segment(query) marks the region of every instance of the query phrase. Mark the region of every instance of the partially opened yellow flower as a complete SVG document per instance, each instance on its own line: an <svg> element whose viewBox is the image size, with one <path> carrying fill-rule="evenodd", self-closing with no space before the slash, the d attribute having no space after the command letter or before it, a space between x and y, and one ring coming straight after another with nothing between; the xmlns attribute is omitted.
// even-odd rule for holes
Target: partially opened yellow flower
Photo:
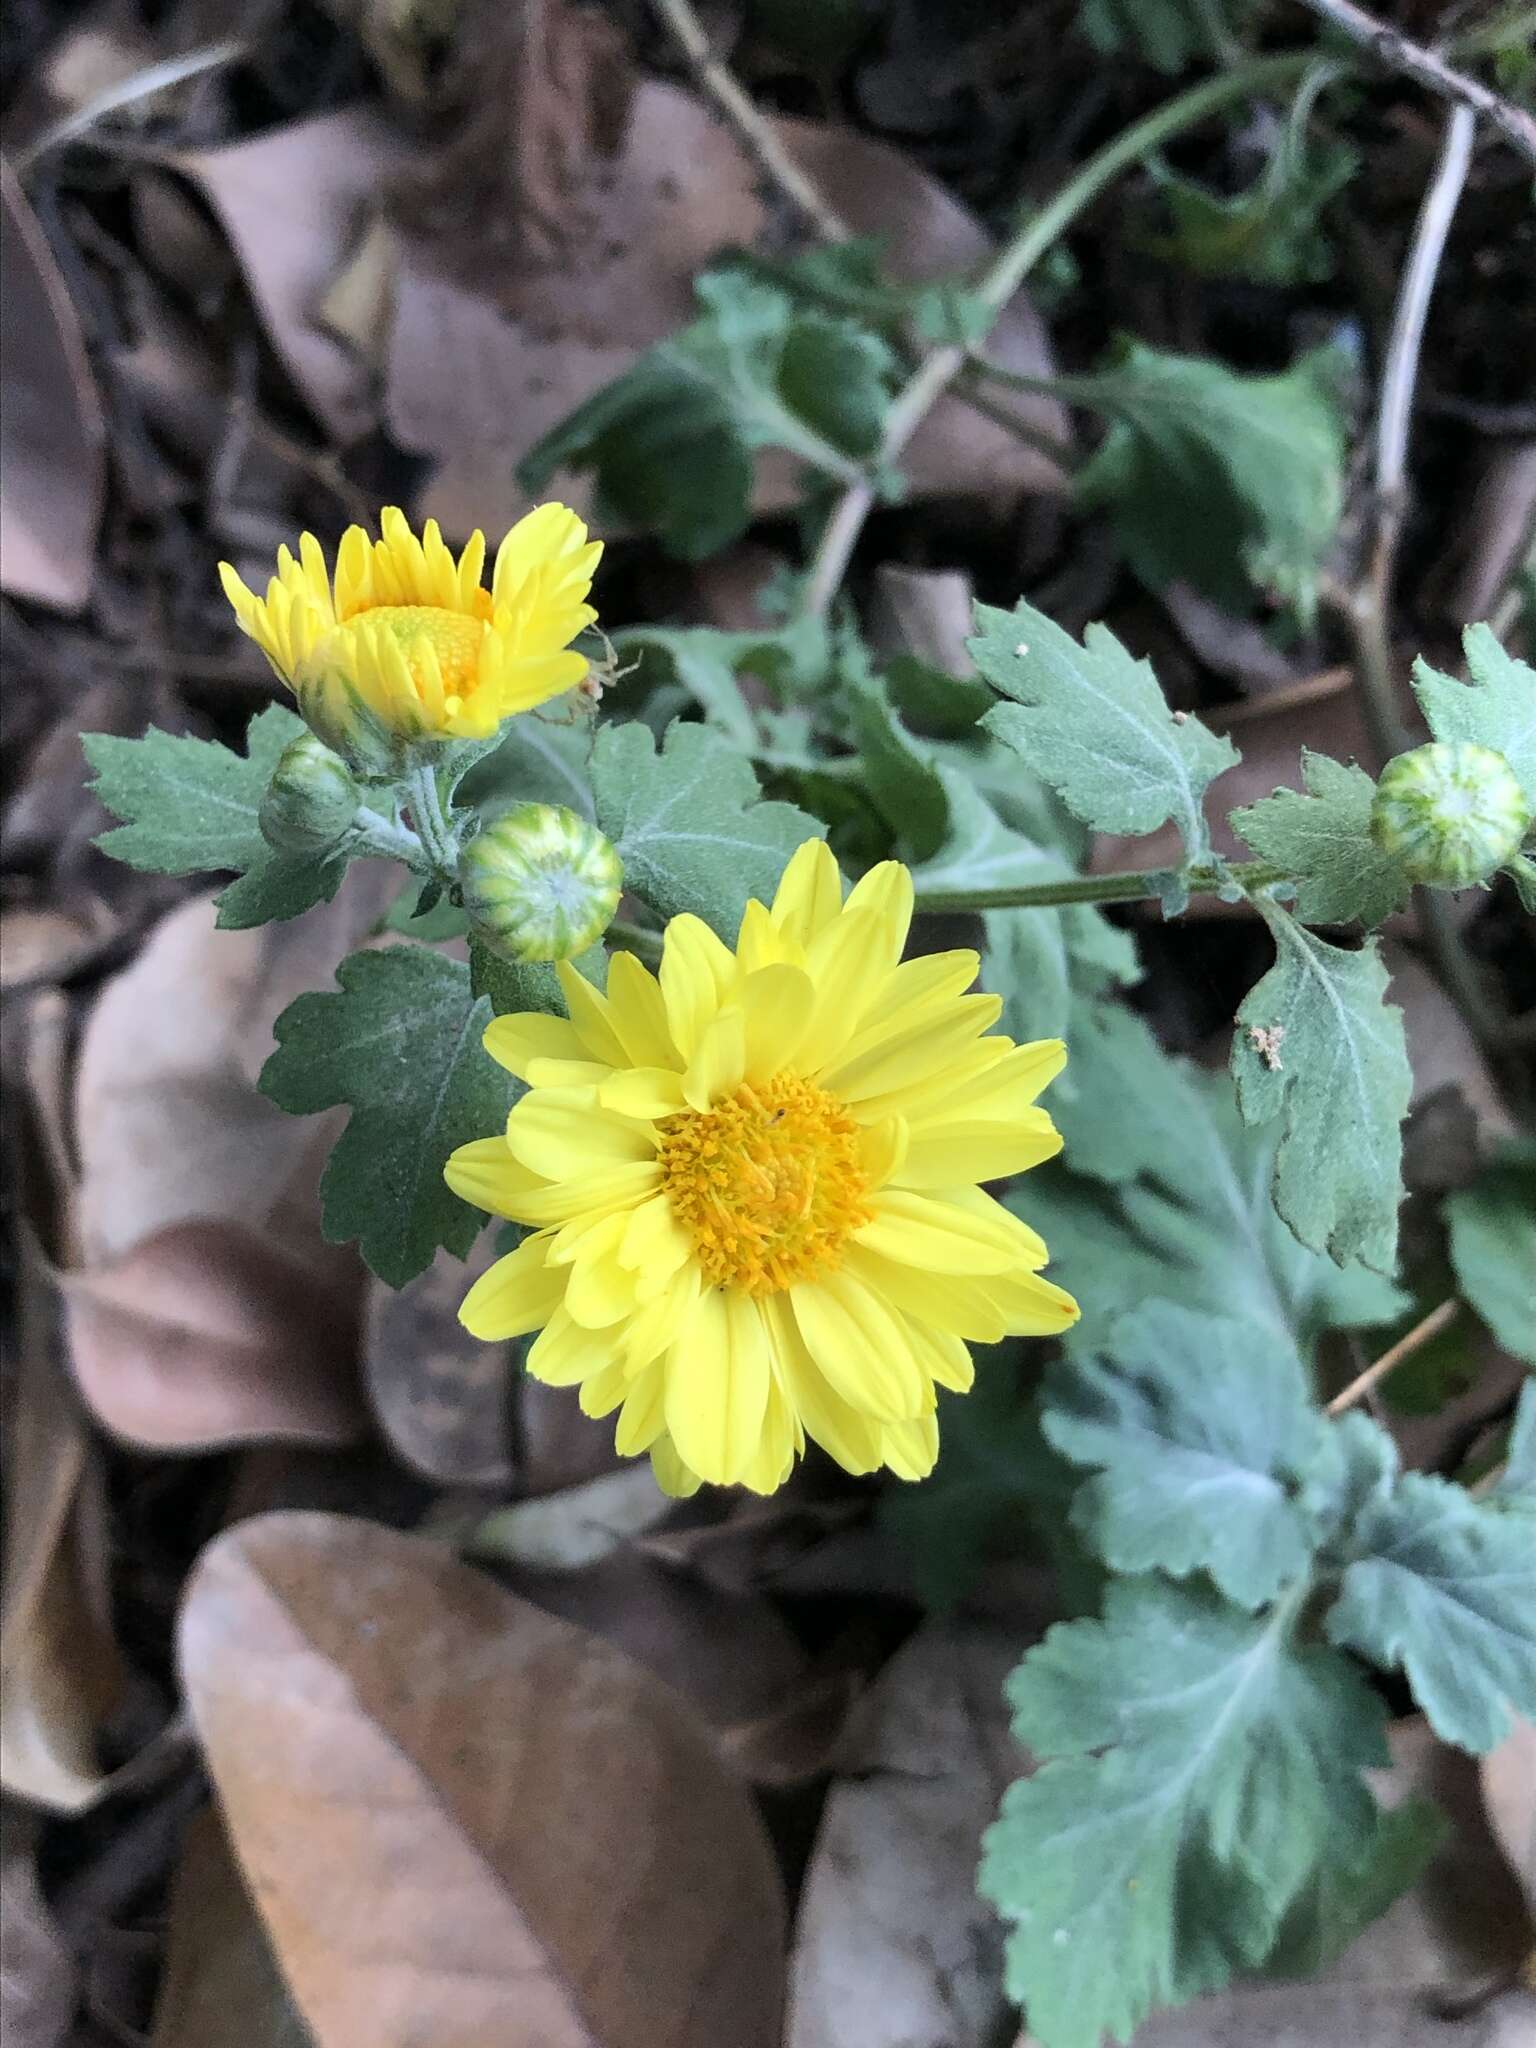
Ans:
<svg viewBox="0 0 1536 2048"><path fill-rule="evenodd" d="M470 1289L460 1317L474 1335L495 1341L538 1330L527 1370L550 1385L579 1385L582 1409L596 1417L618 1410L617 1447L625 1455L649 1451L661 1486L685 1494L705 1480L769 1492L782 1483L809 1436L855 1474L887 1466L905 1479L926 1475L938 1454L935 1386L965 1391L973 1376L967 1342L1060 1332L1078 1317L1074 1300L1038 1273L1048 1257L1042 1240L976 1184L1033 1166L1058 1151L1061 1139L1034 1099L1065 1062L1059 1040L1020 1045L992 1034L1000 1000L970 992L979 964L971 950L900 961L914 904L911 877L897 862L875 867L843 902L838 866L822 841L807 841L788 865L771 909L749 903L734 954L695 916L668 924L658 979L625 953L612 958L606 997L561 963L569 1020L541 1014L501 1016L487 1029L486 1049L529 1084L501 1135L460 1147L447 1166L448 1183L469 1202L535 1229Z"/></svg>
<svg viewBox="0 0 1536 2048"><path fill-rule="evenodd" d="M354 525L342 536L333 582L317 539L305 532L297 559L283 546L264 600L256 597L227 563L219 565L223 587L243 628L295 693L306 721L324 742L364 767L383 767L399 740L490 737L506 717L544 702L583 681L589 663L568 644L598 616L585 601L602 548L570 509L553 502L536 508L510 529L496 554L489 591L481 584L487 544L476 530L456 560L431 519L419 540L398 508L384 508L378 542Z"/></svg>

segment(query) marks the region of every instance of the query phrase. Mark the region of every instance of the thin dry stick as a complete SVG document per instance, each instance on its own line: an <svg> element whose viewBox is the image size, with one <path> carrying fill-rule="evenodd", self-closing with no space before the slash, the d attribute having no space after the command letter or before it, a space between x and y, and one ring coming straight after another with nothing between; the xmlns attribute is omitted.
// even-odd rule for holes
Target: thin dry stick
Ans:
<svg viewBox="0 0 1536 2048"><path fill-rule="evenodd" d="M190 79L241 60L252 47L248 38L231 38L202 47L148 67L111 86L44 131L15 157L14 166L20 176L44 155L63 144L81 138L105 116Z"/></svg>
<svg viewBox="0 0 1536 2048"><path fill-rule="evenodd" d="M1303 5L1378 59L1380 65L1409 77L1435 94L1486 118L1527 161L1536 166L1536 121L1476 79L1454 69L1435 52L1416 43L1348 0L1299 0Z"/></svg>
<svg viewBox="0 0 1536 2048"><path fill-rule="evenodd" d="M713 99L763 173L803 222L824 240L835 243L848 240L850 230L785 149L768 118L762 114L714 50L690 0L655 0L656 8L684 52L702 89Z"/></svg>
<svg viewBox="0 0 1536 2048"><path fill-rule="evenodd" d="M1450 1324L1460 1312L1461 1302L1453 1296L1443 1302L1428 1314L1327 1404L1326 1413L1333 1416L1348 1410L1406 1359L1415 1353Z"/></svg>

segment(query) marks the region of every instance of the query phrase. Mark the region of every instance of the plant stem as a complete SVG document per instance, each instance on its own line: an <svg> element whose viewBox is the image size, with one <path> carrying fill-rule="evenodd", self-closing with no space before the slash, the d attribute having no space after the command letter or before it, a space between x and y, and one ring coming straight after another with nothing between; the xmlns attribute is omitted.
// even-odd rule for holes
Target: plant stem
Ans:
<svg viewBox="0 0 1536 2048"><path fill-rule="evenodd" d="M404 777L404 786L414 826L431 867L446 884L456 880L458 852L457 836L443 809L434 765L428 761L412 767Z"/></svg>
<svg viewBox="0 0 1536 2048"><path fill-rule="evenodd" d="M974 294L995 322L1035 265L1071 223L1122 172L1171 137L1236 99L1252 96L1291 80L1315 60L1309 51L1257 60L1200 83L1134 123L1081 166L1046 205L1023 222L977 285ZM849 486L825 525L806 580L801 609L809 616L824 616L841 584L875 494L869 481L862 480ZM971 350L956 343L935 349L919 366L893 402L875 468L893 466L933 404L966 367Z"/></svg>
<svg viewBox="0 0 1536 2048"><path fill-rule="evenodd" d="M647 964L655 966L662 958L663 934L624 919L615 919L609 926L605 936L611 945L633 954Z"/></svg>
<svg viewBox="0 0 1536 2048"><path fill-rule="evenodd" d="M1063 878L1055 881L977 889L918 890L915 907L919 913L960 912L1144 900L1156 897L1177 878L1194 894L1217 893L1234 884L1249 892L1294 879L1291 870L1253 862L1235 864L1221 873L1214 868L1192 867L1179 874L1178 870L1129 871Z"/></svg>
<svg viewBox="0 0 1536 2048"><path fill-rule="evenodd" d="M364 808L358 811L354 823L361 838L361 851L399 860L419 873L428 865L422 842L416 833L372 810Z"/></svg>
<svg viewBox="0 0 1536 2048"><path fill-rule="evenodd" d="M156 94L172 86L242 60L252 48L252 39L241 37L212 43L144 68L113 84L43 131L12 160L15 171L21 177L45 154L87 133L104 116Z"/></svg>
<svg viewBox="0 0 1536 2048"><path fill-rule="evenodd" d="M1487 118L1526 160L1536 167L1536 121L1477 80L1455 70L1434 52L1418 44L1348 0L1301 0L1301 4L1375 57L1384 67L1401 73L1432 92Z"/></svg>
<svg viewBox="0 0 1536 2048"><path fill-rule="evenodd" d="M1460 1312L1461 1302L1453 1296L1441 1303L1352 1381L1328 1403L1325 1412L1331 1416L1341 1413L1353 1406L1401 1363L1416 1352L1451 1323Z"/></svg>
<svg viewBox="0 0 1536 2048"><path fill-rule="evenodd" d="M700 86L712 98L762 172L795 214L823 240L839 243L848 239L849 229L785 148L768 116L763 115L714 50L690 0L655 0L655 6L686 56Z"/></svg>

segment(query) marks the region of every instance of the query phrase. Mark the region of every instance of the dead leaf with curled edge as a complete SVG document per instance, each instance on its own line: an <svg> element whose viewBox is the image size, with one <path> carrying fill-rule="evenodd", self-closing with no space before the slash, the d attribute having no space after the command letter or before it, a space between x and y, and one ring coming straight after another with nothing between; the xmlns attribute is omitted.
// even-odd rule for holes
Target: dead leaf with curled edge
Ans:
<svg viewBox="0 0 1536 2048"><path fill-rule="evenodd" d="M635 92L605 203L622 225L574 249L558 280L529 268L473 289L437 265L432 248L403 238L386 375L386 422L401 444L438 461L420 505L456 537L477 526L500 531L528 508L513 474L518 458L562 417L693 315L692 278L730 245L750 245L768 220L742 147L695 95L661 80L645 80ZM841 128L785 117L774 122L784 140L856 233L885 235L892 274L911 281L979 270L992 248L980 226L943 188L889 146ZM1065 480L1046 456L951 396L935 406L902 459L911 497L1062 490ZM988 352L1014 371L1043 377L1053 368L1045 332L1031 305L1020 295L991 332ZM759 511L781 510L799 500L796 464L769 455L759 467ZM1053 399L1021 398L1020 419L1061 441L1069 432L1066 413ZM579 508L589 503L589 479L560 479L560 492Z"/></svg>
<svg viewBox="0 0 1536 2048"><path fill-rule="evenodd" d="M444 1486L495 1489L509 1487L516 1469L511 1455L513 1403L520 1369L515 1345L485 1343L471 1336L458 1321L458 1308L470 1286L494 1257L494 1232L486 1231L465 1262L441 1250L429 1268L398 1291L370 1279L365 1295L363 1361L365 1383L373 1409L394 1451L412 1469Z"/></svg>
<svg viewBox="0 0 1536 2048"><path fill-rule="evenodd" d="M518 1600L475 1571L414 1538L342 1516L280 1513L241 1523L206 1549L189 1583L180 1624L180 1662L188 1698L236 1852L299 2008L321 2048L479 2048L506 2035L548 2048L776 2048L781 1991L782 1908L771 1850L745 1790L719 1766L699 1725L674 1694L614 1649Z"/></svg>
<svg viewBox="0 0 1536 2048"><path fill-rule="evenodd" d="M0 584L8 593L67 611L79 610L89 596L106 482L105 425L77 314L44 235L10 166L0 161L0 267L6 283L0 298L0 352L5 362L5 403L0 412L0 496L5 532Z"/></svg>
<svg viewBox="0 0 1536 2048"><path fill-rule="evenodd" d="M929 1622L899 1651L855 1713L840 1747L840 1771L826 1802L794 1929L787 2048L964 2048L995 2039L1009 2011L1002 1987L1002 1931L974 1888L980 1838L1021 1761L1009 1735L1003 1681L1029 1639L1021 1625L961 1618Z"/></svg>

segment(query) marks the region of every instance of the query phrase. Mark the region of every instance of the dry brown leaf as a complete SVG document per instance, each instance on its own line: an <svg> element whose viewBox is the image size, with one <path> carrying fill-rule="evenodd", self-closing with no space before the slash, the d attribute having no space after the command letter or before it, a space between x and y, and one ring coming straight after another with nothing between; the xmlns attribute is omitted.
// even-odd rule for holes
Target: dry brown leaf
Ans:
<svg viewBox="0 0 1536 2048"><path fill-rule="evenodd" d="M390 1444L407 1465L443 1485L497 1489L509 1486L515 1471L510 1454L515 1351L511 1345L483 1343L467 1334L456 1313L470 1284L494 1258L493 1234L484 1232L467 1263L441 1251L427 1270L398 1291L371 1281L366 1295L363 1364L369 1398Z"/></svg>
<svg viewBox="0 0 1536 2048"><path fill-rule="evenodd" d="M0 267L6 283L0 298L0 352L5 364L5 404L0 414L0 506L6 539L0 561L0 586L11 594L68 611L78 610L89 596L106 481L103 417L75 310L42 231L9 165L0 161Z"/></svg>
<svg viewBox="0 0 1536 2048"><path fill-rule="evenodd" d="M520 2048L768 2048L778 2040L782 1911L771 1851L747 1796L718 1766L702 1733L672 1693L611 1648L517 1600L476 1572L415 1539L347 1518L294 1513L243 1523L205 1551L188 1588L180 1635L183 1678L237 1853L300 2009L323 2048L484 2048L514 2024Z"/></svg>
<svg viewBox="0 0 1536 2048"><path fill-rule="evenodd" d="M246 932L216 932L211 897L192 898L160 923L132 965L105 987L86 1024L77 1083L76 1114L82 1175L80 1223L84 1263L91 1268L113 1261L173 1222L225 1220L263 1230L318 1263L323 1255L313 1197L315 1158L334 1134L335 1120L290 1118L257 1093L253 1082L272 1044L271 1026L283 1006L304 988L329 986L335 962L372 927L388 900L391 871L378 862L354 865L333 903L286 923Z"/></svg>
<svg viewBox="0 0 1536 2048"><path fill-rule="evenodd" d="M1001 1981L1002 1932L974 1888L980 1837L1021 1760L1010 1739L1002 1681L1025 1647L1022 1629L975 1619L928 1621L897 1655L855 1715L841 1749L842 1776L828 1796L794 1931L785 2048L965 2048L994 2039L1008 2012Z"/></svg>
<svg viewBox="0 0 1536 2048"><path fill-rule="evenodd" d="M79 971L117 938L120 928L115 914L96 897L83 896L65 906L10 905L0 915L0 988L9 993L44 982L65 980Z"/></svg>
<svg viewBox="0 0 1536 2048"><path fill-rule="evenodd" d="M381 123L361 112L346 111L296 122L225 147L180 153L166 161L196 180L228 232L270 336L300 391L334 440L344 444L367 432L377 417L370 369L315 321L318 304L364 226L365 210L400 157L399 145Z"/></svg>
<svg viewBox="0 0 1536 2048"><path fill-rule="evenodd" d="M508 526L528 505L512 474L519 457L565 414L628 367L636 353L692 317L691 277L729 245L752 243L767 224L750 165L735 138L692 93L660 80L647 80L636 90L606 205L625 208L623 232L595 240L560 279L529 271L528 305L519 319L502 311L489 288L471 288L443 274L426 245L403 250L386 379L386 419L395 438L439 463L421 505L453 535ZM857 232L886 235L893 273L916 281L978 266L991 246L971 215L897 150L844 129L787 118L776 123L786 143ZM934 408L903 458L911 496L1061 489L1061 473L1039 452L951 397ZM1043 326L1021 296L993 330L988 351L1017 372L1040 376L1052 370ZM768 457L760 469L757 498L760 510L783 509L799 500L796 464ZM1052 400L1021 400L1020 417L1061 440L1068 432L1065 411ZM566 478L560 488L579 507L589 503L589 479ZM503 301L523 283L511 272L493 291Z"/></svg>
<svg viewBox="0 0 1536 2048"><path fill-rule="evenodd" d="M966 642L974 631L972 579L967 571L915 569L898 563L882 563L876 571L869 625L870 641L877 651L889 655L908 653L949 674L966 678L976 673Z"/></svg>
<svg viewBox="0 0 1536 2048"><path fill-rule="evenodd" d="M1505 1740L1482 1760L1480 1770L1483 1799L1491 1829L1524 1892L1532 1918L1536 1921L1536 1724L1517 1718Z"/></svg>
<svg viewBox="0 0 1536 2048"><path fill-rule="evenodd" d="M262 1924L237 1870L217 1810L206 1809L189 1824L171 1893L165 1964L149 2048L209 2048L227 2038L232 2015L239 2014L239 2048L312 2048L313 2038L297 2013L276 1964Z"/></svg>
<svg viewBox="0 0 1536 2048"><path fill-rule="evenodd" d="M20 1816L6 1813L0 1857L0 2037L8 2048L64 2048L77 2005L76 1968L39 1891L28 1825Z"/></svg>
<svg viewBox="0 0 1536 2048"><path fill-rule="evenodd" d="M468 1546L473 1554L490 1562L548 1570L571 1571L595 1564L660 1520L675 1504L659 1490L647 1462L628 1461L621 1469L563 1491L494 1511L477 1524Z"/></svg>
<svg viewBox="0 0 1536 2048"><path fill-rule="evenodd" d="M234 1223L189 1221L147 1237L117 1262L91 1270L61 1275L72 1367L84 1398L102 1427L130 1444L150 1450L210 1449L263 1440L340 1445L356 1440L367 1425L356 1376L355 1294L254 1230Z"/></svg>

